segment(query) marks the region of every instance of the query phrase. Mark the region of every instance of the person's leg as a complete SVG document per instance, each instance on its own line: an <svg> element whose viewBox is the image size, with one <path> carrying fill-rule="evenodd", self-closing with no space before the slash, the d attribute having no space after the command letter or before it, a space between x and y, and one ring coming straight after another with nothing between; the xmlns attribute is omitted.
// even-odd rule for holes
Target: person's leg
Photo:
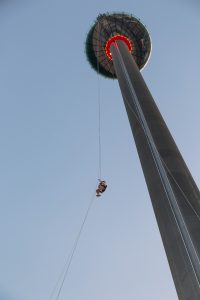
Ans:
<svg viewBox="0 0 200 300"><path fill-rule="evenodd" d="M102 196L100 194L100 190L98 188L96 191L96 196L98 197Z"/></svg>

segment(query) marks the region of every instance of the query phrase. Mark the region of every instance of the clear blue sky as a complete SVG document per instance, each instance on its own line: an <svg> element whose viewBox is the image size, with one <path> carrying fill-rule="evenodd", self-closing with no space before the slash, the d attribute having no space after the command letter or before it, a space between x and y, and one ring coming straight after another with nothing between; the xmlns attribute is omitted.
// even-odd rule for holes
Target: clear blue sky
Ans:
<svg viewBox="0 0 200 300"><path fill-rule="evenodd" d="M84 215L97 178L98 158L98 141L97 76L87 63L84 51L84 42L89 29L98 14L109 11L123 11L134 14L142 20L151 34L153 49L150 62L143 72L146 81L198 185L200 185L199 139L200 83L199 75L200 65L200 42L199 38L200 14L198 1L164 0L83 1L49 0L5 0L0 2L0 137L1 141L0 156L0 296L1 300L47 300L63 266L66 256L69 252ZM163 247L131 133L117 82L102 78L100 82L102 107L102 142L103 176L108 182L108 189L105 195L95 202L82 236L60 299L81 300L134 300L177 300L176 294Z"/></svg>

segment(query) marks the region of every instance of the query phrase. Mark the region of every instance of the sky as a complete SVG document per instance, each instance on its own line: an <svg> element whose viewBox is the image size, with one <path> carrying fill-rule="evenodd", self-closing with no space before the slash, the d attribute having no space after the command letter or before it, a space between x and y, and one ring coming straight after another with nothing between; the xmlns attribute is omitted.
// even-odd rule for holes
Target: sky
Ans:
<svg viewBox="0 0 200 300"><path fill-rule="evenodd" d="M199 57L200 49L199 31L200 25L200 6L198 1L182 0L122 0L83 1L45 0L0 0L0 136L1 140L0 155L0 241L0 300L48 300L73 244L96 184L98 173L98 78L86 60L84 46L87 33L99 13L121 11L134 14L145 24L151 36L153 46L150 61L142 73L163 116L198 186L200 185L199 159L200 147L199 137L200 83L199 77L200 61ZM102 126L102 176L108 183L107 192L99 199L95 200L86 223L59 300L109 300L113 299L140 300L177 300L176 293L133 139L117 81L100 78L100 87Z"/></svg>

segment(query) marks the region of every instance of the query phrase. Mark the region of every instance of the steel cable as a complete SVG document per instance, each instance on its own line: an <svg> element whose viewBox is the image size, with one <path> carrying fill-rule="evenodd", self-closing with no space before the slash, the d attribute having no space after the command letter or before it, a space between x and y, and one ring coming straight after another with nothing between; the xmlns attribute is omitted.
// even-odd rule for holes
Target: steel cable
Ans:
<svg viewBox="0 0 200 300"><path fill-rule="evenodd" d="M70 267L76 250L82 233L86 222L90 211L94 202L96 195L96 183L95 188L95 189L90 200L80 228L76 237L73 244L71 251L68 256L65 264L63 269L53 290L49 298L49 300L53 299L54 294L55 294L55 291L59 284L60 280L61 282L56 296L54 299L57 300L59 299L60 295L64 285L66 279L69 272ZM62 276L63 277L62 282L61 280Z"/></svg>
<svg viewBox="0 0 200 300"><path fill-rule="evenodd" d="M97 76L97 82L98 96L97 94L98 102L98 142L99 160L99 171L98 178L101 179L102 167L102 163L101 146L101 103L100 86L100 72L99 65L99 61L97 58L97 71L98 69ZM100 45L98 40L98 51L100 51ZM98 30L100 33L100 25L98 22Z"/></svg>

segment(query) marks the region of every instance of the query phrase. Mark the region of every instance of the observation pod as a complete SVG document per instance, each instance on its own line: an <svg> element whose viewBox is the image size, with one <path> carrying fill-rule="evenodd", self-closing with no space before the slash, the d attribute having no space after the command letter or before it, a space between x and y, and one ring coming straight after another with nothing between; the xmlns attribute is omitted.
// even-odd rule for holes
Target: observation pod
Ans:
<svg viewBox="0 0 200 300"><path fill-rule="evenodd" d="M100 14L89 32L86 43L86 55L91 65L94 69L105 77L118 79L119 84L142 167L162 239L175 285L179 299L182 300L200 300L200 193L168 129L140 72L147 62L151 52L151 41L148 32L142 23L136 18L131 15L121 13L115 14Z"/></svg>
<svg viewBox="0 0 200 300"><path fill-rule="evenodd" d="M148 61L151 51L151 41L148 33L146 29L142 23L136 18L130 15L124 14L103 14L98 16L97 20L90 30L87 37L86 46L86 54L89 62L94 69L101 74L106 77L111 78L117 78L116 70L115 69L112 58L111 46L114 41L123 41L128 47L130 53L137 65L139 69L142 69Z"/></svg>

